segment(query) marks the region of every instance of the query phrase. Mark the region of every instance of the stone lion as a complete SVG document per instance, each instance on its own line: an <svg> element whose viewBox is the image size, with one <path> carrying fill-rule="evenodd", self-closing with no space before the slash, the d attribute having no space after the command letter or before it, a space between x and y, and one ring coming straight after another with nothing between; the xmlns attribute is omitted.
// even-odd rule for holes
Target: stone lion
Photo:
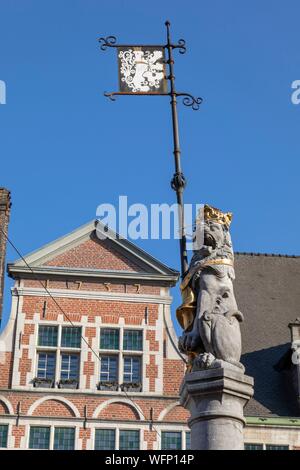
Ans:
<svg viewBox="0 0 300 470"><path fill-rule="evenodd" d="M243 320L243 316L238 309L233 289L234 271L233 263L234 258L229 228L231 217L230 213L225 214L212 206L204 205L204 237L203 244L199 249L195 250L187 274L184 279L181 286L184 302L182 306L177 309L177 317L184 330L183 334L179 339L179 345L180 351L188 355L190 359L190 367L194 370L219 366L223 360L237 367L243 368L239 361L241 356L241 336L239 323Z"/></svg>

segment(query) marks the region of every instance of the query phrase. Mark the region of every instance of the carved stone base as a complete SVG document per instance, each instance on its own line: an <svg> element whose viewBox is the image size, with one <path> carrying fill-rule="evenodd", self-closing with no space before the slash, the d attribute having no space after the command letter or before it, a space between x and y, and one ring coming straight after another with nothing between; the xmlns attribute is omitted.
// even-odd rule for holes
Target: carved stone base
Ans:
<svg viewBox="0 0 300 470"><path fill-rule="evenodd" d="M253 378L245 375L239 368L222 361L222 366L215 368L187 373L184 378L180 389L181 405L185 407L190 412L191 416L188 423L191 429L191 450L244 450L243 430L245 423L243 412L245 406L253 394Z"/></svg>

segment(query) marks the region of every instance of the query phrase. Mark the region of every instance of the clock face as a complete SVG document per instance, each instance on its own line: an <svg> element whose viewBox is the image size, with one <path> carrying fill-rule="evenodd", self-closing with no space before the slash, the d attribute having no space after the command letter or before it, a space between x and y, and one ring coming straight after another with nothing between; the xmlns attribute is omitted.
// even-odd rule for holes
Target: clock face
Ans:
<svg viewBox="0 0 300 470"><path fill-rule="evenodd" d="M119 78L120 92L137 93L141 92L145 93L149 92L154 93L167 93L167 87L165 74L164 53L164 48L136 46L130 46L126 47L118 47Z"/></svg>

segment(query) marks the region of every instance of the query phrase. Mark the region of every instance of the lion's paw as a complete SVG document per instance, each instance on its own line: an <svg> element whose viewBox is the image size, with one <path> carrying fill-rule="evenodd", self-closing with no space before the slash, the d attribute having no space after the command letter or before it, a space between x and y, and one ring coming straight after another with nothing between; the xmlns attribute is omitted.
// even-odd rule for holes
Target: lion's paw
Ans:
<svg viewBox="0 0 300 470"><path fill-rule="evenodd" d="M194 359L193 366L193 371L201 370L205 369L209 369L211 367L215 360L216 359L214 355L210 353L201 353Z"/></svg>

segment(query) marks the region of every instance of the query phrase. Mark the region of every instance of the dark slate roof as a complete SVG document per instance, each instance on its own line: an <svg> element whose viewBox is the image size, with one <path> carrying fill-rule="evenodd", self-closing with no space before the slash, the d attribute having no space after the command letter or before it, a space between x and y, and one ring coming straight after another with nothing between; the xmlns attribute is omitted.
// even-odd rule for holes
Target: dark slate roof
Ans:
<svg viewBox="0 0 300 470"><path fill-rule="evenodd" d="M234 286L239 309L244 314L245 320L241 326L243 343L243 354L242 361L246 369L247 374L254 377L255 383L255 393L245 409L245 416L298 416L299 412L289 378L285 373L276 371L274 367L290 348L290 331L287 325L299 316L300 304L300 256L235 253L235 266L236 278Z"/></svg>

